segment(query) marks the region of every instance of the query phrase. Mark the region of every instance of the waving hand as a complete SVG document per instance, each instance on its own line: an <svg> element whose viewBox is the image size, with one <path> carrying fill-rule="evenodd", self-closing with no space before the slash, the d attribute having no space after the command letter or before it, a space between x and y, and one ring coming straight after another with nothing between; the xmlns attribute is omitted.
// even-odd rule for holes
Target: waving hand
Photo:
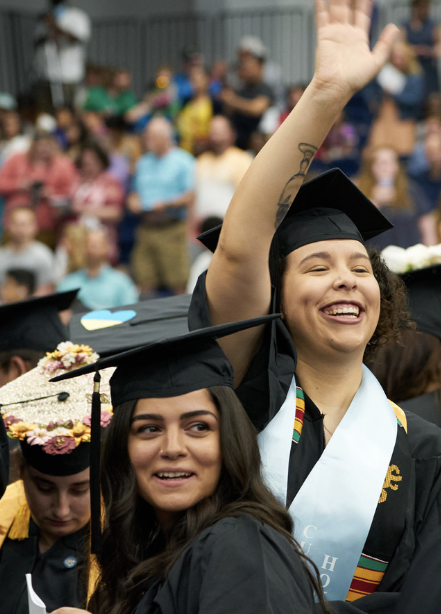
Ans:
<svg viewBox="0 0 441 614"><path fill-rule="evenodd" d="M358 0L354 3L349 0L315 0L317 38L315 82L323 87L333 89L340 93L347 98L370 82L383 66L389 56L393 42L398 32L396 25L390 24L384 28L377 43L371 52L369 45L369 33L373 0Z"/></svg>

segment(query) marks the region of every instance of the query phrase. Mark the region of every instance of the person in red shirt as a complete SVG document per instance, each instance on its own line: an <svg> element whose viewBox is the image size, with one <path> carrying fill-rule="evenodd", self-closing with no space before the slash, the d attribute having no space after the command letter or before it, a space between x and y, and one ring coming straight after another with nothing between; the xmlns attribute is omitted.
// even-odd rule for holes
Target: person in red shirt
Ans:
<svg viewBox="0 0 441 614"><path fill-rule="evenodd" d="M70 199L77 181L77 171L73 163L65 156L59 152L52 136L48 133L40 132L35 135L30 150L26 153L18 153L7 160L0 171L0 195L6 199L5 214L13 207L24 206L35 208L37 221L40 231L37 238L51 247L55 246L59 224L63 213L70 203Z"/></svg>
<svg viewBox="0 0 441 614"><path fill-rule="evenodd" d="M119 180L108 171L110 163L107 151L98 143L93 140L84 144L78 163L80 175L72 200L72 211L75 216L75 220L81 225L92 230L102 226L107 228L109 243L109 254L111 265L118 264L119 258L117 227L122 217L124 201L124 190Z"/></svg>

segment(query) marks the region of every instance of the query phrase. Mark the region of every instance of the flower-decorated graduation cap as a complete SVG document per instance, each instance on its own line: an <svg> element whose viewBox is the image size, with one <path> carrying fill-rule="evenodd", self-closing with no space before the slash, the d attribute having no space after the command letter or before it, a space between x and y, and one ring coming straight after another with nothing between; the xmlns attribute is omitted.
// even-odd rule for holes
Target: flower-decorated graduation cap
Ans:
<svg viewBox="0 0 441 614"><path fill-rule="evenodd" d="M68 340L68 330L59 317L59 312L69 308L76 297L78 290L54 294L0 306L0 352L23 350L33 350L43 352L52 351L59 343Z"/></svg>
<svg viewBox="0 0 441 614"><path fill-rule="evenodd" d="M117 367L110 380L111 398L114 409L125 402L144 398L172 397L214 386L226 386L234 388L234 375L232 366L216 341L216 339L250 328L262 325L281 316L278 313L251 320L236 322L197 330L100 359L93 364L83 366L75 371L58 374L52 381L62 383L67 379L83 376L95 372L92 414L92 446L99 445L99 423L98 419L100 398L99 388L100 370L111 367ZM99 488L96 492L91 491L92 511L92 552L97 553L100 547L100 505ZM90 471L97 478L91 478L91 489L97 488L99 471L99 452L92 451L93 464Z"/></svg>
<svg viewBox="0 0 441 614"><path fill-rule="evenodd" d="M409 299L409 307L411 318L416 324L418 331L430 334L441 339L441 265L435 265L407 272L401 276L406 285Z"/></svg>
<svg viewBox="0 0 441 614"><path fill-rule="evenodd" d="M45 474L57 476L73 475L87 468L90 464L91 412L91 389L93 376L88 375L66 382L55 384L50 383L50 379L56 374L69 373L78 368L96 362L98 357L89 346L81 346L68 342L63 342L58 345L57 349L40 360L37 367L8 383L0 389L0 409L8 435L11 439L18 439L24 456L28 464ZM112 415L109 380L114 369L103 370L102 407L100 422L102 427L108 426Z"/></svg>
<svg viewBox="0 0 441 614"><path fill-rule="evenodd" d="M367 198L341 170L336 168L328 171L303 184L287 214L275 233L278 240L279 254L284 256L305 245L325 240L338 239L351 239L363 242L394 227L372 202ZM207 248L214 252L218 242L221 225L197 237Z"/></svg>
<svg viewBox="0 0 441 614"><path fill-rule="evenodd" d="M177 336L188 332L188 312L192 295L179 295L171 297L150 300L118 308L97 310L73 315L69 324L69 339L79 344L86 344L92 346L102 357L135 348L145 344Z"/></svg>

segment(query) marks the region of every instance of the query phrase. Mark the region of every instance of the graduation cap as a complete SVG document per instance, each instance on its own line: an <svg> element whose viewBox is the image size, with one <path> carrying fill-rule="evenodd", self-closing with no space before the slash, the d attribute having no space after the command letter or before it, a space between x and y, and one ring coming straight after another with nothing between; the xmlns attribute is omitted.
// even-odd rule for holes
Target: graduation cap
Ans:
<svg viewBox="0 0 441 614"><path fill-rule="evenodd" d="M34 298L19 302L0 306L0 351L31 350L45 352L54 350L59 343L68 339L68 330L61 320L58 312L69 308L77 295L78 289L62 293L57 293L46 296Z"/></svg>
<svg viewBox="0 0 441 614"><path fill-rule="evenodd" d="M70 342L61 342L56 349L41 359L35 368L3 386L0 390L0 410L9 437L20 441L22 452L28 464L45 474L57 476L73 475L87 468L90 463L91 417L90 413L91 391L93 376L87 375L66 382L50 383L50 379L56 374L71 372L76 368L95 362L99 358L90 347L77 345ZM109 381L114 369L108 369L103 372L103 384L101 392L102 408L100 415L100 424L103 428L109 423L112 415Z"/></svg>
<svg viewBox="0 0 441 614"><path fill-rule="evenodd" d="M364 242L394 227L372 202L368 199L340 169L336 168L328 171L303 184L285 218L276 231L280 254L285 256L302 246L319 241L335 239L350 239ZM218 227L200 235L198 239L209 249L215 252L222 226Z"/></svg>
<svg viewBox="0 0 441 614"><path fill-rule="evenodd" d="M90 345L103 357L154 342L174 337L188 332L188 312L192 295L179 295L170 297L150 300L118 308L94 311L73 315L69 324L69 339L76 343Z"/></svg>
<svg viewBox="0 0 441 614"><path fill-rule="evenodd" d="M401 276L407 287L409 299L409 307L411 318L416 324L418 331L430 334L441 339L441 265L436 265L414 270L401 275Z"/></svg>
<svg viewBox="0 0 441 614"><path fill-rule="evenodd" d="M197 330L100 359L96 363L84 366L74 371L58 375L52 381L57 382L95 372L92 400L91 488L91 500L92 512L91 551L96 554L100 549L100 499L99 476L100 438L99 427L100 405L99 371L104 368L117 367L110 380L111 396L114 409L125 402L144 398L171 397L214 386L227 386L234 389L234 375L232 366L216 341L216 339L267 323L280 317L280 314L272 314L260 318L221 325Z"/></svg>

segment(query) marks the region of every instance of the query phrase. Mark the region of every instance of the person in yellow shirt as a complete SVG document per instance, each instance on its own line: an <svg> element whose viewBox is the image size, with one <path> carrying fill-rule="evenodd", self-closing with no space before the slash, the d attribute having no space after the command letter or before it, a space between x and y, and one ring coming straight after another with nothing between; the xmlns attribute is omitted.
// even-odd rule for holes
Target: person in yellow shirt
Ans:
<svg viewBox="0 0 441 614"><path fill-rule="evenodd" d="M208 93L209 85L209 79L204 69L198 66L191 69L190 79L194 93L192 99L184 106L177 119L177 128L181 139L180 146L187 151L196 155L203 150L208 138L211 120L213 115L213 105Z"/></svg>

